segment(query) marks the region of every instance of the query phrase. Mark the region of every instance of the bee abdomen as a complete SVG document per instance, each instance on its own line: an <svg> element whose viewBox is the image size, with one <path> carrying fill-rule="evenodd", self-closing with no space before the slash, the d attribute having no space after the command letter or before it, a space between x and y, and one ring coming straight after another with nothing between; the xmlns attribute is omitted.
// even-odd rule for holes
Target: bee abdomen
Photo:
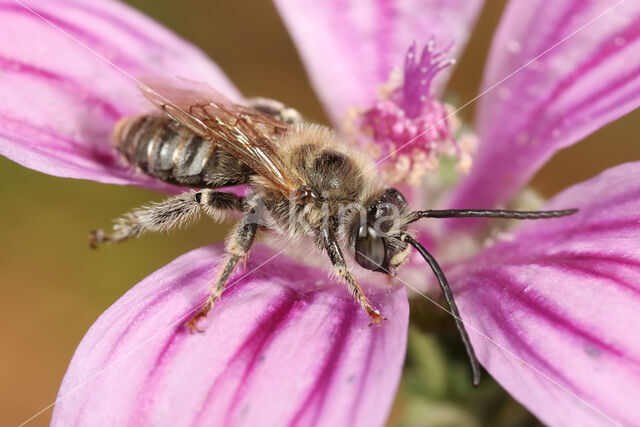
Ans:
<svg viewBox="0 0 640 427"><path fill-rule="evenodd" d="M237 159L217 147L214 143L199 136L168 117L149 115L142 115L121 120L116 126L113 135L114 145L130 164L150 175L170 183L187 186L216 188L223 186L245 184L253 172Z"/></svg>

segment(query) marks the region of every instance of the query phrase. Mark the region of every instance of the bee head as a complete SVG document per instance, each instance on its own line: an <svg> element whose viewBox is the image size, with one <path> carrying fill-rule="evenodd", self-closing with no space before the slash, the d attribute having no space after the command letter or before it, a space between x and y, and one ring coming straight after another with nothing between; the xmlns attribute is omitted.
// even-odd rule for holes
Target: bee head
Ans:
<svg viewBox="0 0 640 427"><path fill-rule="evenodd" d="M408 223L405 219L408 213L408 207L405 197L397 190L389 187L382 194L375 198L368 204L360 218L351 228L349 237L351 250L358 264L366 269L374 271L388 273L392 272L405 261L410 251L410 247L404 242L400 240L400 236L406 232Z"/></svg>

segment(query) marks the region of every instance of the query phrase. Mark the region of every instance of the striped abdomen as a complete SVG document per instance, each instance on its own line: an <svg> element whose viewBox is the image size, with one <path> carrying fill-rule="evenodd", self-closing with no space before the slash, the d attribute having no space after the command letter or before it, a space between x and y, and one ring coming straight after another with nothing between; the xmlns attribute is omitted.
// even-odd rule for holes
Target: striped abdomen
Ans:
<svg viewBox="0 0 640 427"><path fill-rule="evenodd" d="M186 186L214 188L247 183L253 171L244 164L211 142L195 134L169 117L150 115L144 115L124 119L117 124L113 134L114 145L130 164L137 167L148 174L170 183Z"/></svg>

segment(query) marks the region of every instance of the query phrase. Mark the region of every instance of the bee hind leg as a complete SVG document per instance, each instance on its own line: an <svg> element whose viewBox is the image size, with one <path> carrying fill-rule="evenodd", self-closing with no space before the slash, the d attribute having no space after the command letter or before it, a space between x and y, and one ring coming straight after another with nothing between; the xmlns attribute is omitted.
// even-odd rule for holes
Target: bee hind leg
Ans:
<svg viewBox="0 0 640 427"><path fill-rule="evenodd" d="M117 220L111 234L107 234L102 230L92 231L89 236L90 247L95 248L101 243L116 243L137 237L147 232L155 232L168 231L188 225L196 221L202 211L203 211L217 222L221 221L228 210L241 210L243 205L243 198L233 194L206 189L206 190L187 192L168 198L163 201L138 208L126 214Z"/></svg>
<svg viewBox="0 0 640 427"><path fill-rule="evenodd" d="M301 114L295 109L275 100L261 97L255 97L247 100L248 105L253 108L269 115L287 124L297 124L304 121Z"/></svg>
<svg viewBox="0 0 640 427"><path fill-rule="evenodd" d="M322 230L322 238L324 246L337 274L346 282L348 289L354 298L367 313L371 317L371 321L370 325L376 325L387 319L382 316L378 310L373 307L365 294L348 270L347 265L332 228L325 226Z"/></svg>
<svg viewBox="0 0 640 427"><path fill-rule="evenodd" d="M246 257L253 242L257 231L259 227L259 217L257 208L252 208L242 220L235 225L228 240L226 245L227 259L225 264L213 286L210 291L209 295L193 317L183 324L190 332L203 332L198 326L198 322L206 316L223 293L230 277L240 260Z"/></svg>

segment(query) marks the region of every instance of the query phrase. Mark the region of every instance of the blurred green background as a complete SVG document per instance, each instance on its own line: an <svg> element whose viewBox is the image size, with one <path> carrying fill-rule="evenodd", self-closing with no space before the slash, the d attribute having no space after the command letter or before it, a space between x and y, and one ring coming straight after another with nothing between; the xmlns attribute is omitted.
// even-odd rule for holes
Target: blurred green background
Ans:
<svg viewBox="0 0 640 427"><path fill-rule="evenodd" d="M0 157L0 178L2 254L0 258L0 379L0 412L5 425L18 425L54 401L58 387L77 344L98 315L139 280L186 251L223 238L227 228L205 221L187 231L165 236L151 236L119 246L90 251L87 246L87 231L96 228L109 228L112 220L131 208L163 197L145 190L50 177L24 168ZM271 2L194 0L187 2L128 0L131 4L153 17L203 49L220 65L245 95L273 97L294 106L312 120L326 122L326 117L310 86L292 43ZM415 301L412 307L413 322L407 368L389 424L410 426L489 425L518 426L536 425L537 421L487 377L478 391L471 388L465 360L451 322L423 301ZM558 154L534 179L533 186L547 196L619 163L640 158L640 146L637 142L637 128L640 112L636 111L593 135L581 143ZM464 102L476 95L490 39L506 0L490 0L485 7L471 41L455 72L449 91L454 98ZM32 421L29 425L47 425L51 415L50 409ZM473 116L473 105L460 113L466 120Z"/></svg>

